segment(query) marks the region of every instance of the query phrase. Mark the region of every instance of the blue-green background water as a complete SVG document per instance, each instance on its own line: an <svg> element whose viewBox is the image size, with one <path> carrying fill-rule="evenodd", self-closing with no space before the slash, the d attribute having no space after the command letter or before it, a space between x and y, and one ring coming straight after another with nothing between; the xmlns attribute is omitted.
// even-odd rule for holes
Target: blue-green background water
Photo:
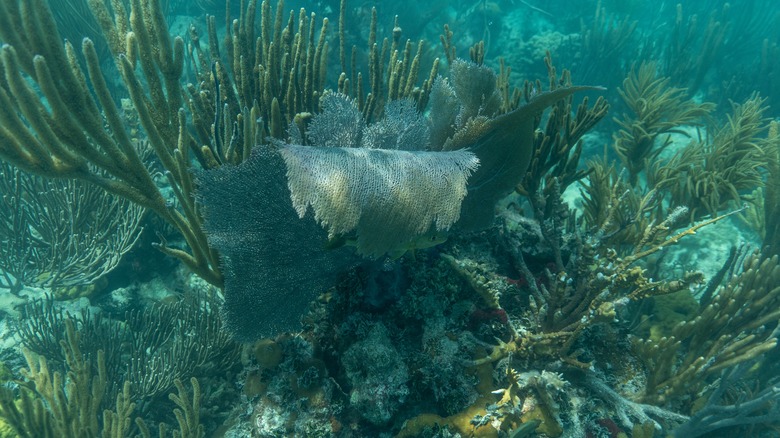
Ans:
<svg viewBox="0 0 780 438"><path fill-rule="evenodd" d="M180 232L159 216L124 201L89 201L103 192L88 183L38 177L12 165L11 129L28 129L41 139L29 114L15 127L7 116L0 120L2 209L0 224L2 402L0 436L106 436L116 410L126 426L111 436L156 435L161 422L164 436L265 437L552 437L779 436L780 396L777 337L780 330L780 196L780 140L775 123L780 109L780 7L768 0L671 2L611 1L478 1L382 2L347 0L344 12L345 78L363 75L363 94L322 100L271 140L271 122L232 104L241 86L230 80L220 82L225 119L209 113L208 147L248 135L242 121L255 117L260 130L254 155L205 173L206 163L189 154L182 172L196 175L189 195L199 210L188 212L157 153L141 147L144 164L171 209L204 219L209 244L223 253L216 266L228 280L215 286L154 246L189 250ZM412 126L425 151L446 154L451 144L478 155L487 142L500 152L532 143L530 166L515 172L480 156L481 163L512 184L499 202L483 202L491 223L475 230L456 223L410 236L385 254L362 256L359 226L328 236L334 221L325 224L316 203L334 192L296 193L289 145L371 147L400 139ZM171 36L183 38L186 58L179 82L213 103L215 67L195 52L194 29L204 52L234 79L236 64L224 42L235 20L247 13L246 1L138 1L129 3L159 6ZM94 39L102 76L135 146L149 138L102 33L84 1L49 1L62 40ZM298 10L305 8L317 42L323 17L329 18L323 89L336 90L341 72L338 1L285 1L280 17L298 30ZM419 70L408 107L390 107L387 71L394 34L401 50L411 40L405 73L421 39ZM548 91L573 85L592 85L546 111L494 131L480 129ZM7 114L23 114L7 47L0 81ZM456 186L454 171L438 185L421 189L406 178L385 193L434 193ZM369 96L371 61L383 66L374 114L357 107ZM54 106L31 70L21 75L44 115ZM184 130L195 137L197 115L184 92ZM212 16L221 54L210 53L207 19ZM578 125L577 106L584 101L596 123ZM500 92L485 96L476 77L498 82ZM436 116L450 112L443 137L436 143ZM439 91L422 91L436 61ZM447 44L464 63L460 74L446 53ZM390 206L386 215L415 218L415 214ZM140 88L147 92L152 81L137 67ZM374 13L378 61L369 44ZM306 198L315 214L292 213ZM302 159L305 172L317 173L315 160ZM521 124L533 119L533 131L520 138ZM362 199L358 211L385 200ZM262 37L259 2L254 36ZM55 135L70 135L50 117ZM35 44L36 35L27 35L16 45ZM481 41L484 55L468 54ZM73 64L86 65L78 49ZM17 0L1 0L9 12ZM570 125L549 114L570 116Z"/></svg>

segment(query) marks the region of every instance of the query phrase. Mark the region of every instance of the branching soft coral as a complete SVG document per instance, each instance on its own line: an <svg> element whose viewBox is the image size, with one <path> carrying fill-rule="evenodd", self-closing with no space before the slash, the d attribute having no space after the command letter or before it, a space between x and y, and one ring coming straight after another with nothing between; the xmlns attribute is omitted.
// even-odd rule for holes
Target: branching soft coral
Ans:
<svg viewBox="0 0 780 438"><path fill-rule="evenodd" d="M707 214L716 215L732 202L738 205L743 201L746 191L763 186L763 177L761 169L766 166L767 159L766 142L760 137L767 129L763 114L766 110L765 100L755 95L743 104L733 104L733 114L728 116L726 124L715 131L709 141L694 141L687 147L678 151L668 162L656 164L651 170L651 180L657 190L669 191L672 205L688 205L692 219Z"/></svg>
<svg viewBox="0 0 780 438"><path fill-rule="evenodd" d="M655 159L673 141L667 136L659 146L656 140L663 135L678 132L681 125L695 123L708 114L714 108L710 103L698 104L687 98L687 89L670 87L670 79L658 76L656 72L657 68L656 63L648 62L640 65L639 70L632 70L623 83L623 87L618 90L625 103L633 114L623 114L620 119L615 119L620 128L615 137L614 148L622 163L628 169L630 182L635 186L639 174L645 169L647 162Z"/></svg>
<svg viewBox="0 0 780 438"><path fill-rule="evenodd" d="M722 371L753 359L774 348L777 343L776 334L772 330L780 320L780 267L777 256L764 260L757 253L745 262L744 271L715 294L711 302L701 310L696 318L675 327L671 336L665 337L658 341L648 340L638 340L636 344L641 358L647 362L648 379L642 401L647 403L662 404L694 399L711 379Z"/></svg>

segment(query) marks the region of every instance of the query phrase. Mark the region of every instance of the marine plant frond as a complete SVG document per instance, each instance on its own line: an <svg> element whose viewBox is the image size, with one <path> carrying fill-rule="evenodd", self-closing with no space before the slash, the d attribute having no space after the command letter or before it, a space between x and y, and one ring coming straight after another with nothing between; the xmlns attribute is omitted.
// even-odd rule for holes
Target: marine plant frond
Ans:
<svg viewBox="0 0 780 438"><path fill-rule="evenodd" d="M662 69L665 75L671 78L674 84L686 87L689 95L693 95L700 90L706 76L719 61L723 62L724 47L728 44L730 38L739 39L741 37L730 35L732 29L741 29L733 24L735 13L729 3L724 3L722 8L712 10L706 22L706 26L701 25L706 21L697 14L686 14L683 2L676 5L674 24L668 32L669 39L664 48Z"/></svg>
<svg viewBox="0 0 780 438"><path fill-rule="evenodd" d="M667 147L671 144L669 133L685 133L680 129L682 125L702 123L703 119L713 110L714 105L709 103L698 104L689 98L685 89L671 86L671 78L658 76L656 62L644 62L637 68L632 69L618 92L632 114L624 114L619 118L614 119L621 129L615 135L613 147L624 166L629 170L629 177L632 185L636 185L638 176L645 168L647 162L653 160Z"/></svg>
<svg viewBox="0 0 780 438"><path fill-rule="evenodd" d="M535 120L534 128L537 133L534 137L533 155L527 170L521 182L515 188L516 192L529 196L542 190L547 197L555 179L561 191L565 191L567 187L587 176L591 170L581 166L580 160L582 153L582 137L606 116L610 105L600 96L591 106L588 97L583 98L581 102L575 106L572 94L566 98L559 100L553 104L547 118L543 121L539 119ZM551 91L571 87L571 73L565 69L558 75L549 53L544 61L547 67L549 87ZM524 96L527 101L543 86L538 80L536 83L526 82L524 88Z"/></svg>
<svg viewBox="0 0 780 438"><path fill-rule="evenodd" d="M767 166L766 140L762 137L767 129L766 121L763 117L766 108L764 99L754 96L742 104L734 104L731 114L723 126L714 130L714 134L709 138L692 142L689 146L678 151L666 162L658 162L651 168L648 178L656 189L668 191L672 205L688 205L692 219L707 214L716 215L731 203L739 205L748 199L748 191L764 185L763 169Z"/></svg>
<svg viewBox="0 0 780 438"><path fill-rule="evenodd" d="M766 145L767 167L767 177L763 200L762 204L764 217L763 223L764 225L763 246L765 254L769 256L780 254L780 124L774 120L769 126Z"/></svg>

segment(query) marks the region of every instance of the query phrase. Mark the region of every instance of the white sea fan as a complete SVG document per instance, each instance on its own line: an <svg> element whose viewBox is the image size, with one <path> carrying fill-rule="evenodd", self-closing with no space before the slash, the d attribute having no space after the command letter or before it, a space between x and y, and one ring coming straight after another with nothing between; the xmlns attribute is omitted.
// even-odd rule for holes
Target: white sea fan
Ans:
<svg viewBox="0 0 780 438"><path fill-rule="evenodd" d="M358 148L332 148L286 145L279 149L287 167L287 175L293 206L300 217L304 217L310 206L314 212L314 217L333 237L355 232L357 252L370 257L375 257L404 248L410 242L432 229L446 230L459 219L461 202L467 193L466 180L479 163L477 157L465 150L446 152L407 151Z"/></svg>
<svg viewBox="0 0 780 438"><path fill-rule="evenodd" d="M320 100L322 112L313 117L306 131L309 142L314 145L329 147L360 147L365 123L361 113L354 101L344 94L329 92L324 94Z"/></svg>
<svg viewBox="0 0 780 438"><path fill-rule="evenodd" d="M430 107L429 115L431 128L431 150L440 150L448 138L455 132L456 126L456 119L460 109L460 103L453 88L446 77L438 76L435 80L429 97Z"/></svg>
<svg viewBox="0 0 780 438"><path fill-rule="evenodd" d="M417 111L415 101L409 98L390 101L386 104L383 118L379 121L367 126L364 131L362 142L363 147L383 149L426 150L429 145L430 131L429 124L425 117Z"/></svg>
<svg viewBox="0 0 780 438"><path fill-rule="evenodd" d="M460 103L460 110L456 122L458 126L462 126L469 120L479 115L492 117L497 109L500 102L500 97L496 88L497 78L495 73L491 68L461 59L456 59L451 68L451 84Z"/></svg>
<svg viewBox="0 0 780 438"><path fill-rule="evenodd" d="M417 111L415 102L409 98L386 103L383 119L367 126L354 100L340 93L325 93L322 112L314 116L306 132L306 137L311 145L278 144L287 169L287 178L293 206L302 219L311 206L316 221L327 230L330 238L355 234L357 251L363 256L376 257L405 250L419 237L432 230L447 231L460 217L461 202L467 193L466 181L480 162L470 151L438 152L424 151L429 147L430 133L429 122Z"/></svg>

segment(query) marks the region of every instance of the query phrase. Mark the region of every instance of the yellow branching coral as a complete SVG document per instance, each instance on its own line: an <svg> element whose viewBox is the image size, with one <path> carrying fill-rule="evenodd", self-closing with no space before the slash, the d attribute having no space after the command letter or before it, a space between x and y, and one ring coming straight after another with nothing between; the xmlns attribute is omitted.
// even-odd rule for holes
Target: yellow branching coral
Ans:
<svg viewBox="0 0 780 438"><path fill-rule="evenodd" d="M702 273L688 272L674 280L650 278L638 262L691 235L701 228L721 220L729 215L722 215L696 224L675 233L674 228L686 215L687 209L681 208L673 211L661 223L646 222L646 227L637 235L642 237L631 243L631 248L621 255L609 245L605 235L614 214L607 213L601 228L588 236L579 234L565 243L563 232L575 228L572 224L558 220L539 226L544 247L548 248L549 263L540 271L533 271L522 251L528 246L521 240L523 235L510 232L507 224L504 231L505 243L514 267L522 278L529 293L529 317L534 319L533 333L498 345L491 354L476 363L481 363L499 360L512 353L529 357L552 356L560 358L572 366L587 368L590 364L577 359L580 352L573 346L585 330L597 324L613 322L617 315L616 308L627 302L684 290L703 281ZM559 216L562 210L558 199L558 205L548 210ZM610 209L621 209L619 199Z"/></svg>
<svg viewBox="0 0 780 438"><path fill-rule="evenodd" d="M777 256L763 258L757 253L745 262L744 271L722 288L696 318L675 327L671 336L665 337L658 341L646 340L637 340L636 345L640 358L646 362L648 373L648 380L642 402L662 404L691 395L695 399L706 384L723 370L753 359L774 348L777 343L777 332L772 330L780 318L780 267Z"/></svg>
<svg viewBox="0 0 780 438"><path fill-rule="evenodd" d="M95 437L99 435L100 429L98 419L108 383L103 352L99 350L97 360L97 375L94 374L90 363L82 354L78 346L78 334L72 322L67 325L67 341L61 344L66 360L68 371L66 376L58 371L51 372L44 357L38 357L27 350L24 354L29 368L24 371L25 377L33 383L34 389L25 388L22 392L21 402L19 406L6 393L0 403L0 413L21 437L40 438L71 436Z"/></svg>
<svg viewBox="0 0 780 438"><path fill-rule="evenodd" d="M22 385L20 397L15 397L12 391L5 389L0 394L0 414L21 438L99 437L110 438L152 437L150 430L141 418L136 417L136 404L133 400L140 395L129 379L118 387L115 400L109 400L115 382L111 382L112 372L107 367L105 350L97 350L95 357L81 351L79 333L74 319L66 319L65 324L65 339L60 342L61 353L65 358L64 371L56 371L45 357L37 355L26 349L24 353L28 367L21 372L30 385ZM190 381L192 388L192 396L179 378L173 381L177 393L169 393L169 398L177 406L173 412L179 427L171 432L170 436L182 438L201 438L205 435L200 420L201 393L197 379L192 377ZM168 425L159 424L158 437L168 437Z"/></svg>

